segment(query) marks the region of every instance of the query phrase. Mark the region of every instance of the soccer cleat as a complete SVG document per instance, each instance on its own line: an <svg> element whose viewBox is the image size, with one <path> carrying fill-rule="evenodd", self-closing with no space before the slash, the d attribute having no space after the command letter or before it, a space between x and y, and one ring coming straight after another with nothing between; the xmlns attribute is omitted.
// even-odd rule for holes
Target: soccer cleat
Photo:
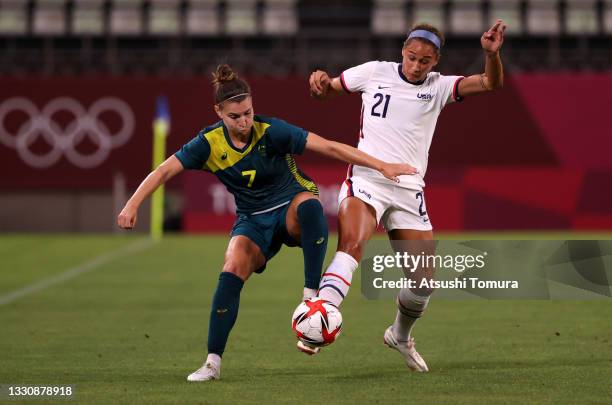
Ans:
<svg viewBox="0 0 612 405"><path fill-rule="evenodd" d="M308 355L314 355L320 352L320 348L318 347L314 347L306 344L299 340L298 339L297 345L297 349L302 352Z"/></svg>
<svg viewBox="0 0 612 405"><path fill-rule="evenodd" d="M220 366L215 366L212 362L207 362L200 368L194 372L190 374L187 378L187 380L192 382L205 381L216 380L220 379Z"/></svg>
<svg viewBox="0 0 612 405"><path fill-rule="evenodd" d="M428 367L423 359L415 349L415 343L412 337L406 342L398 342L392 331L392 325L386 329L384 336L384 342L387 346L396 350L403 356L406 364L412 371L421 372L429 372Z"/></svg>

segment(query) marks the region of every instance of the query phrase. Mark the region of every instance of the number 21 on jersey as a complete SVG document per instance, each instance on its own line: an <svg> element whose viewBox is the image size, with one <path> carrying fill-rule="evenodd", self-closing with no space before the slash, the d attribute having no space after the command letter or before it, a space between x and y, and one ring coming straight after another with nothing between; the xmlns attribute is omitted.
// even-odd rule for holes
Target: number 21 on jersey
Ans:
<svg viewBox="0 0 612 405"><path fill-rule="evenodd" d="M381 93L377 93L373 96L377 100L372 108L371 113L372 116L386 118L388 108L391 96L389 95L385 95ZM383 103L384 99L384 105L382 108L382 114L381 114L379 106Z"/></svg>

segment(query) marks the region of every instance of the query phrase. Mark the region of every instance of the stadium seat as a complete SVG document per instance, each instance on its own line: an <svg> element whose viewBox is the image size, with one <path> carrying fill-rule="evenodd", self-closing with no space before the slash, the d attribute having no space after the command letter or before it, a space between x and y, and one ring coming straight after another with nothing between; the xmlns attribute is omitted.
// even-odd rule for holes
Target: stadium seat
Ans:
<svg viewBox="0 0 612 405"><path fill-rule="evenodd" d="M105 27L104 4L104 0L75 0L74 3L72 17L72 33L79 34L100 35L104 33Z"/></svg>
<svg viewBox="0 0 612 405"><path fill-rule="evenodd" d="M143 29L142 0L113 0L111 7L110 18L110 31L112 35L142 35Z"/></svg>
<svg viewBox="0 0 612 405"><path fill-rule="evenodd" d="M33 16L33 33L39 35L62 35L66 33L66 0L38 0L35 4Z"/></svg>
<svg viewBox="0 0 612 405"><path fill-rule="evenodd" d="M186 19L186 32L190 35L217 35L220 31L219 0L189 0L187 4Z"/></svg>
<svg viewBox="0 0 612 405"><path fill-rule="evenodd" d="M474 34L481 35L484 30L484 24L482 2L479 0L455 0L451 3L450 14L450 31L454 34Z"/></svg>
<svg viewBox="0 0 612 405"><path fill-rule="evenodd" d="M298 23L296 7L296 0L264 0L263 19L263 24L262 28L264 34L275 35L290 35L295 34L298 30Z"/></svg>
<svg viewBox="0 0 612 405"><path fill-rule="evenodd" d="M28 23L27 2L20 0L0 0L0 34L7 35L23 35L27 33Z"/></svg>
<svg viewBox="0 0 612 405"><path fill-rule="evenodd" d="M257 17L257 0L227 0L226 8L225 31L231 35L252 35L256 34L258 30Z"/></svg>
<svg viewBox="0 0 612 405"><path fill-rule="evenodd" d="M371 28L373 33L381 35L405 35L408 30L408 24L406 12L406 0L375 0L371 23Z"/></svg>
<svg viewBox="0 0 612 405"><path fill-rule="evenodd" d="M598 25L597 6L596 0L566 0L565 23L566 31L571 34L596 34L599 29Z"/></svg>
<svg viewBox="0 0 612 405"><path fill-rule="evenodd" d="M604 4L603 17L603 31L607 34L612 34L612 0L606 0Z"/></svg>
<svg viewBox="0 0 612 405"><path fill-rule="evenodd" d="M148 30L150 34L169 35L178 35L181 31L181 25L180 0L150 0L150 8L148 18Z"/></svg>
<svg viewBox="0 0 612 405"><path fill-rule="evenodd" d="M412 13L412 25L420 23L427 23L432 25L444 32L446 28L444 10L444 0L413 0Z"/></svg>
<svg viewBox="0 0 612 405"><path fill-rule="evenodd" d="M528 2L527 13L527 33L533 35L559 35L561 30L559 8L559 4L558 0L531 0Z"/></svg>
<svg viewBox="0 0 612 405"><path fill-rule="evenodd" d="M520 0L489 0L489 25L491 25L498 19L502 19L505 23L507 27L505 35L521 35L523 32L523 26L521 14L521 7Z"/></svg>

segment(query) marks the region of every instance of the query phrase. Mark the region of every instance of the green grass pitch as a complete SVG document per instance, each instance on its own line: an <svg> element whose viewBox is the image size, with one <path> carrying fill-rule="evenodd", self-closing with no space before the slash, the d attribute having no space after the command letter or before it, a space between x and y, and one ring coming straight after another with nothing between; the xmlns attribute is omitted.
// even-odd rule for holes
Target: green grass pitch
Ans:
<svg viewBox="0 0 612 405"><path fill-rule="evenodd" d="M200 366L204 357L209 309L227 241L227 236L169 236L159 243L98 265L88 272L0 306L0 384L39 385L74 385L77 403L323 403L497 403L609 403L612 393L612 301L438 301L434 298L427 313L414 330L418 349L428 363L432 372L423 375L408 372L398 354L382 345L382 333L394 318L394 302L365 300L360 294L359 278L356 274L351 292L343 305L344 331L339 340L314 358L298 353L290 327L290 315L301 297L303 276L301 250L284 248L262 275L254 275L243 288L238 320L229 341L222 368L222 380L209 383L187 383L184 377ZM0 297L58 274L137 241L139 237L60 235L37 236L0 235L1 274ZM331 240L327 262L336 244Z"/></svg>

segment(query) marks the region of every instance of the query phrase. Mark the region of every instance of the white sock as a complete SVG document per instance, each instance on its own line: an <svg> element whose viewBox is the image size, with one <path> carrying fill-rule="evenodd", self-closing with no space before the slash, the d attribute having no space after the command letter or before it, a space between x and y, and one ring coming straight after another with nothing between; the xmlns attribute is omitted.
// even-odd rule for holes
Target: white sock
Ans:
<svg viewBox="0 0 612 405"><path fill-rule="evenodd" d="M304 287L303 294L303 301L305 301L316 296L317 294L317 290Z"/></svg>
<svg viewBox="0 0 612 405"><path fill-rule="evenodd" d="M208 355L205 363L209 363L213 364L213 366L219 370L220 370L221 362L221 358L218 354L210 353Z"/></svg>
<svg viewBox="0 0 612 405"><path fill-rule="evenodd" d="M402 342L409 341L412 329L417 320L421 317L427 306L429 301L429 296L420 296L407 289L401 289L397 299L398 309L395 321L392 327L393 334L398 341Z"/></svg>
<svg viewBox="0 0 612 405"><path fill-rule="evenodd" d="M353 257L346 253L337 251L322 277L319 287L319 297L328 301L337 306L340 305L348 293L352 278L353 273L358 266L358 262Z"/></svg>

